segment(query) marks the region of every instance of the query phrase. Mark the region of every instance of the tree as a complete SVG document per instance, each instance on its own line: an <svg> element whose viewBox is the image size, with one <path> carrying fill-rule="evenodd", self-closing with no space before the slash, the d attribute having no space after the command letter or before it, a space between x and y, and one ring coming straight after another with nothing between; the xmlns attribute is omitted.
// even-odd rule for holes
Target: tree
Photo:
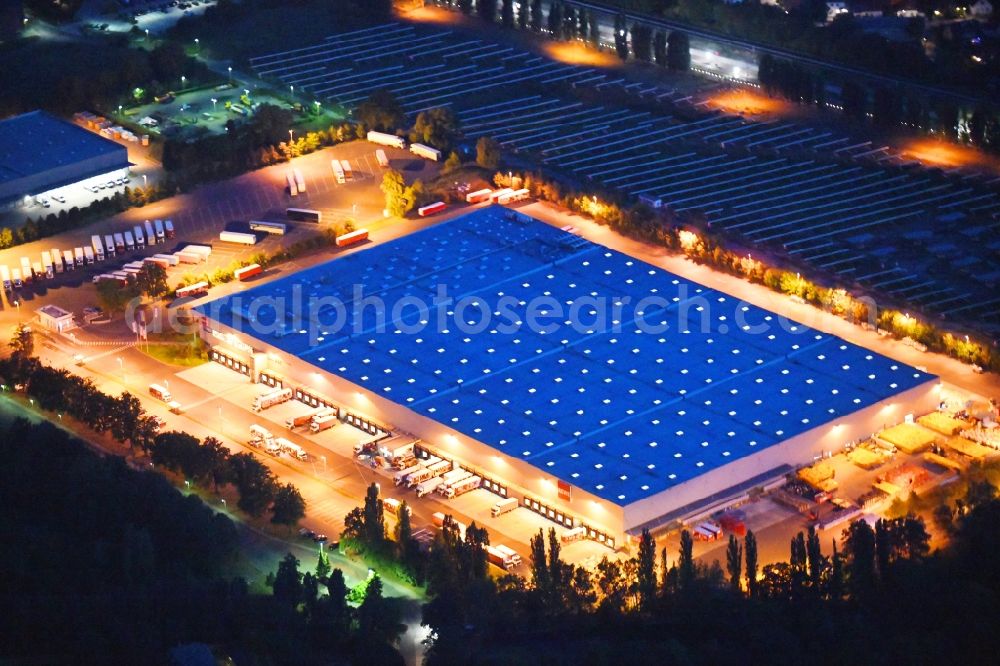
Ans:
<svg viewBox="0 0 1000 666"><path fill-rule="evenodd" d="M417 186L407 186L402 173L394 169L388 169L383 177L381 189L385 196L386 208L392 216L403 217L414 208L417 198Z"/></svg>
<svg viewBox="0 0 1000 666"><path fill-rule="evenodd" d="M514 4L513 0L502 0L501 11L501 22L503 27L508 28L513 28L515 20L514 13Z"/></svg>
<svg viewBox="0 0 1000 666"><path fill-rule="evenodd" d="M410 515L410 510L405 500L399 506L397 525L395 529L394 536L397 546L400 560L405 564L410 564L415 548L412 533L412 529Z"/></svg>
<svg viewBox="0 0 1000 666"><path fill-rule="evenodd" d="M413 127L410 132L410 141L422 143L444 151L450 150L453 143L459 132L459 122L453 111L446 107L437 107L419 113Z"/></svg>
<svg viewBox="0 0 1000 666"><path fill-rule="evenodd" d="M136 279L137 285L141 292L152 298L158 298L166 294L169 290L167 279L166 269L157 263L145 263L136 275Z"/></svg>
<svg viewBox="0 0 1000 666"><path fill-rule="evenodd" d="M691 61L689 39L686 33L676 30L671 32L668 38L667 49L667 65L670 70L675 71L689 71Z"/></svg>
<svg viewBox="0 0 1000 666"><path fill-rule="evenodd" d="M461 159L457 152L452 151L442 166L442 173L449 173L460 169L462 165Z"/></svg>
<svg viewBox="0 0 1000 666"><path fill-rule="evenodd" d="M362 645L390 643L396 639L401 632L398 615L395 606L387 603L383 595L383 585L379 576L375 573L369 582L365 591L364 598L357 610L358 637Z"/></svg>
<svg viewBox="0 0 1000 666"><path fill-rule="evenodd" d="M551 583L550 571L546 555L545 542L543 531L539 529L538 533L530 538L530 567L532 584L534 588L540 592L543 598L550 597Z"/></svg>
<svg viewBox="0 0 1000 666"><path fill-rule="evenodd" d="M348 638L351 622L351 610L347 602L348 591L342 570L338 568L332 571L327 581L328 599L327 611L332 631L337 642L343 642Z"/></svg>
<svg viewBox="0 0 1000 666"><path fill-rule="evenodd" d="M300 572L298 570L299 560L289 552L279 564L278 569L273 579L272 589L274 598L289 608L296 608L303 598L303 590Z"/></svg>
<svg viewBox="0 0 1000 666"><path fill-rule="evenodd" d="M748 594L752 597L756 596L758 588L757 584L758 568L758 554L756 538L752 531L748 529L744 541L744 546L746 570L746 577Z"/></svg>
<svg viewBox="0 0 1000 666"><path fill-rule="evenodd" d="M288 483L278 487L274 494L271 522L278 525L295 526L305 515L305 501L295 485Z"/></svg>
<svg viewBox="0 0 1000 666"><path fill-rule="evenodd" d="M402 106L394 95L389 90L379 89L372 92L365 101L358 105L353 115L368 129L393 133L404 126L406 121L406 115Z"/></svg>
<svg viewBox="0 0 1000 666"><path fill-rule="evenodd" d="M846 588L851 597L856 600L865 600L871 597L876 587L875 548L875 534L870 525L864 520L856 520L849 525L843 538L843 554L846 564L845 568Z"/></svg>
<svg viewBox="0 0 1000 666"><path fill-rule="evenodd" d="M485 169L494 170L499 166L501 155L501 147L493 138L486 136L482 136L477 140L476 149L476 161L477 165Z"/></svg>
<svg viewBox="0 0 1000 666"><path fill-rule="evenodd" d="M731 587L734 592L740 592L742 588L741 583L743 549L735 534L730 534L729 540L726 553L726 565Z"/></svg>
<svg viewBox="0 0 1000 666"><path fill-rule="evenodd" d="M138 291L133 281L130 280L128 284L123 288L116 280L102 280L97 283L97 291L98 303L103 310L109 313L114 313L123 311L127 305L128 301L138 296Z"/></svg>
<svg viewBox="0 0 1000 666"><path fill-rule="evenodd" d="M547 26L548 30L554 39L561 39L563 25L562 21L563 13L563 9L561 4L557 2L551 2L547 18Z"/></svg>
<svg viewBox="0 0 1000 666"><path fill-rule="evenodd" d="M628 57L628 42L625 16L622 14L617 14L615 18L614 27L614 36L616 53L621 60L625 61Z"/></svg>
<svg viewBox="0 0 1000 666"><path fill-rule="evenodd" d="M315 576L318 581L323 582L327 582L331 572L331 567L329 559L325 549L320 549L315 570Z"/></svg>
<svg viewBox="0 0 1000 666"><path fill-rule="evenodd" d="M530 25L532 29L537 32L541 30L543 9L542 11L542 0L530 0Z"/></svg>
<svg viewBox="0 0 1000 666"><path fill-rule="evenodd" d="M278 485L272 472L260 461L250 453L240 453L232 455L229 459L229 467L233 482L240 495L238 506L252 516L260 516L267 510L274 498Z"/></svg>
<svg viewBox="0 0 1000 666"><path fill-rule="evenodd" d="M810 525L807 532L805 548L810 584L815 594L819 592L821 579L825 566L825 561L822 554L819 536L814 526Z"/></svg>
<svg viewBox="0 0 1000 666"><path fill-rule="evenodd" d="M484 20L491 23L495 21L496 17L496 0L478 0L476 6L479 17Z"/></svg>
<svg viewBox="0 0 1000 666"><path fill-rule="evenodd" d="M663 31L659 30L655 32L653 39L653 57L656 64L662 67L667 67L667 39L666 35Z"/></svg>
<svg viewBox="0 0 1000 666"><path fill-rule="evenodd" d="M631 43L633 55L637 61L648 62L652 61L651 50L651 30L648 26L638 23L634 23L631 32L632 38Z"/></svg>
<svg viewBox="0 0 1000 666"><path fill-rule="evenodd" d="M695 568L693 556L693 540L691 534L688 530L682 530L680 536L680 543L678 559L678 574L679 578L678 583L682 591L690 591L693 586L695 579Z"/></svg>
<svg viewBox="0 0 1000 666"><path fill-rule="evenodd" d="M34 337L31 327L22 322L17 325L13 336L9 344L13 354L22 359L26 359L34 356Z"/></svg>
<svg viewBox="0 0 1000 666"><path fill-rule="evenodd" d="M379 547L384 543L386 536L384 520L384 506L383 501L379 496L379 487L373 481L367 489L363 511L364 515L364 539L367 544L373 547Z"/></svg>
<svg viewBox="0 0 1000 666"><path fill-rule="evenodd" d="M646 611L651 610L655 602L657 585L656 576L656 544L648 529L643 529L639 542L637 560L637 585L641 608Z"/></svg>

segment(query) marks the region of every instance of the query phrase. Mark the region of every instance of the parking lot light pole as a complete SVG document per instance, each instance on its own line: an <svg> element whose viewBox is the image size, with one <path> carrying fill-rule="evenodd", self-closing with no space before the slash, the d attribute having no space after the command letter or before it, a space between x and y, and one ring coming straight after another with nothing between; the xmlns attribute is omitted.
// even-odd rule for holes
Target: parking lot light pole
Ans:
<svg viewBox="0 0 1000 666"><path fill-rule="evenodd" d="M196 52L200 53L200 43L199 38L194 38L194 42L196 47Z"/></svg>
<svg viewBox="0 0 1000 666"><path fill-rule="evenodd" d="M213 114L216 110L217 100L216 98L211 98L210 102L211 101L213 105Z"/></svg>
<svg viewBox="0 0 1000 666"><path fill-rule="evenodd" d="M293 141L293 134L294 130L293 129L289 129L289 143L292 143Z"/></svg>
<svg viewBox="0 0 1000 666"><path fill-rule="evenodd" d="M229 78L229 82L231 86L233 82L232 73L232 68L230 65L228 68Z"/></svg>

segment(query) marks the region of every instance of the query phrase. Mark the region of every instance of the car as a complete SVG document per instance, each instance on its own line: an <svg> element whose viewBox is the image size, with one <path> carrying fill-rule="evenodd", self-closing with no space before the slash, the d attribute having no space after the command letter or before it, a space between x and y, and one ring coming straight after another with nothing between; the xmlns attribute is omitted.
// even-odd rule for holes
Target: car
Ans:
<svg viewBox="0 0 1000 666"><path fill-rule="evenodd" d="M166 426L166 420L159 416L154 415L151 418L158 428L162 428Z"/></svg>
<svg viewBox="0 0 1000 666"><path fill-rule="evenodd" d="M324 534L315 534L311 537L314 542L320 543L324 543L328 541L328 536Z"/></svg>
<svg viewBox="0 0 1000 666"><path fill-rule="evenodd" d="M298 532L301 537L312 539L316 536L316 533L310 529L302 527Z"/></svg>
<svg viewBox="0 0 1000 666"><path fill-rule="evenodd" d="M108 181L106 184L106 188L111 189L113 189L116 185L117 184L113 181Z"/></svg>
<svg viewBox="0 0 1000 666"><path fill-rule="evenodd" d="M64 204L66 203L66 198L60 195L53 195L52 198L53 199L58 202Z"/></svg>
<svg viewBox="0 0 1000 666"><path fill-rule="evenodd" d="M51 203L50 202L47 198L42 198L39 202L43 207L47 208L51 207Z"/></svg>

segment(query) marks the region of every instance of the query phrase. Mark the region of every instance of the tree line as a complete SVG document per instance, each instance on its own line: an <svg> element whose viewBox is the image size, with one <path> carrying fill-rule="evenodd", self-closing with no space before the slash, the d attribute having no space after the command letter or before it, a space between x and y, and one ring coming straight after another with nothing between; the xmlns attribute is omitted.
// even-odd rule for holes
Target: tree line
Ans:
<svg viewBox="0 0 1000 666"><path fill-rule="evenodd" d="M374 575L349 588L341 570L331 568L329 558L322 551L314 572L298 572L299 562L290 554L267 576L255 581L235 575L244 568L238 528L228 517L209 508L194 495L183 496L162 476L130 468L121 458L96 456L79 440L49 424L16 420L0 425L0 520L5 528L0 553L4 584L0 589L0 659L57 663L88 663L96 658L105 663L199 663L236 660L258 663L328 664L333 663L403 664L390 642L401 633L402 602L383 596L381 579Z"/></svg>
<svg viewBox="0 0 1000 666"><path fill-rule="evenodd" d="M681 660L692 663L787 663L813 659L850 662L862 648L871 659L966 660L975 664L995 651L997 640L988 626L972 619L990 616L1000 608L1000 580L991 576L998 565L988 550L1000 541L1000 505L993 485L971 484L965 497L949 510L948 527L953 542L946 550L931 554L929 535L922 518L911 515L873 521L855 520L837 538L810 527L791 538L787 560L761 565L756 534L729 535L722 563L695 560L692 534L682 529L675 553L658 547L647 530L640 535L633 557L605 557L591 569L565 562L557 530L540 531L531 539L527 577L491 570L484 547L490 543L487 531L473 523L463 533L449 516L427 549L415 544L405 502L396 511L396 525L390 536L378 487L372 483L363 505L347 515L340 548L364 555L379 566L392 566L426 586L431 599L424 607L423 621L432 631L428 664L537 662L543 653L546 663L652 663Z"/></svg>

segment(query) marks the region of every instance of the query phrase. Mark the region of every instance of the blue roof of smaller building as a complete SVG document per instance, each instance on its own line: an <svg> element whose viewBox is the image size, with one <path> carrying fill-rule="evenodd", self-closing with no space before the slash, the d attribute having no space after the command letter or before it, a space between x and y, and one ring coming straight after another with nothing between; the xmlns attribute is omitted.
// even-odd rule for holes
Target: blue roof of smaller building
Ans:
<svg viewBox="0 0 1000 666"><path fill-rule="evenodd" d="M20 178L42 173L52 169L69 165L95 157L119 152L123 154L122 166L127 166L127 152L124 147L95 133L41 111L34 111L0 121L0 184Z"/></svg>
<svg viewBox="0 0 1000 666"><path fill-rule="evenodd" d="M616 504L627 505L930 380L930 375L599 245L492 206L199 307L209 316L344 378Z"/></svg>

